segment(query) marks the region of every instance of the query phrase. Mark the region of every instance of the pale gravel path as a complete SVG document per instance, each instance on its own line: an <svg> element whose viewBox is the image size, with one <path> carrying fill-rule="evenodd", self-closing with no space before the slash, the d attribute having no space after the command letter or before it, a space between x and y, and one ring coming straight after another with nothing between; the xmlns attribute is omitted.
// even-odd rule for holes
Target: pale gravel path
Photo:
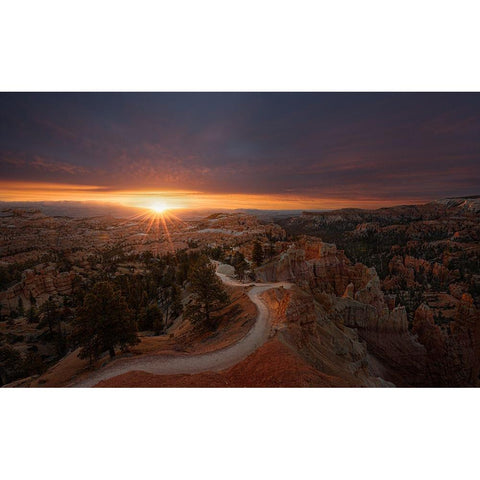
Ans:
<svg viewBox="0 0 480 480"><path fill-rule="evenodd" d="M210 371L220 371L235 365L248 356L266 342L270 332L270 315L267 307L260 297L263 292L272 288L290 288L291 284L286 282L270 283L251 283L245 284L237 281L217 271L217 275L226 285L252 287L248 293L249 298L257 307L257 319L251 330L239 341L232 345L216 351L203 354L183 356L152 355L133 358L116 360L105 367L95 372L86 379L70 385L74 387L91 387L104 380L132 371L139 370L154 374L164 375L177 374L192 374Z"/></svg>

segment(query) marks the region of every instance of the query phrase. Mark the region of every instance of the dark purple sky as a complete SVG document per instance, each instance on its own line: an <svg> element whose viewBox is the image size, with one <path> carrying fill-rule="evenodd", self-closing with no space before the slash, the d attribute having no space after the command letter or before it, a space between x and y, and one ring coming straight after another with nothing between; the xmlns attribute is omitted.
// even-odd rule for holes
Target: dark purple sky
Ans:
<svg viewBox="0 0 480 480"><path fill-rule="evenodd" d="M391 203L480 193L480 94L233 93L78 93L74 94L0 94L0 173L3 185L13 182L43 182L102 186L104 191L131 190L183 190L217 194L291 195L310 198L359 201L368 199Z"/></svg>

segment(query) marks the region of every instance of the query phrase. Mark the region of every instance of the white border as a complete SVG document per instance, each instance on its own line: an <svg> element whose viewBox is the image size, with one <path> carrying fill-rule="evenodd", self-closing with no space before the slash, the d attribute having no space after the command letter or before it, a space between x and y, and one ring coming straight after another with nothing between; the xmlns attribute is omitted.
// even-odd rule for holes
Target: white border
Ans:
<svg viewBox="0 0 480 480"><path fill-rule="evenodd" d="M4 478L76 479L95 478L188 478L213 479L280 478L346 478L403 480L407 478L472 478L478 470L478 435L480 420L476 413L479 398L477 390L443 389L186 389L34 390L6 390L1 390L2 414L2 433L0 440Z"/></svg>
<svg viewBox="0 0 480 480"><path fill-rule="evenodd" d="M159 91L298 90L302 91L477 90L479 74L478 50L479 32L478 25L479 7L476 1L412 0L392 3L381 0L298 1L272 0L246 0L240 3L221 0L187 1L161 1L87 0L73 5L61 0L20 0L1 4L0 43L2 47L0 90L58 90Z"/></svg>

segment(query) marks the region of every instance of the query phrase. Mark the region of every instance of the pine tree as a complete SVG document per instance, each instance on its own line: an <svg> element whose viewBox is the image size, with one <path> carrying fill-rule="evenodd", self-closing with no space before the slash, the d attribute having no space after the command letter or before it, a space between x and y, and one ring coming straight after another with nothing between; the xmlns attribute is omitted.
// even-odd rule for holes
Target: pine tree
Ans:
<svg viewBox="0 0 480 480"><path fill-rule="evenodd" d="M232 260L232 264L234 267L236 272L241 279L244 276L245 272L248 268L248 265L243 254L241 252L237 251L236 251L233 256Z"/></svg>
<svg viewBox="0 0 480 480"><path fill-rule="evenodd" d="M253 247L253 251L252 258L254 263L257 267L261 265L263 262L264 258L264 254L263 249L261 245L258 241L255 241Z"/></svg>
<svg viewBox="0 0 480 480"><path fill-rule="evenodd" d="M164 326L164 317L162 312L160 308L157 304L152 304L147 306L144 312L141 317L140 325L143 330L154 330L156 335L160 335L163 330Z"/></svg>
<svg viewBox="0 0 480 480"><path fill-rule="evenodd" d="M29 323L38 323L38 314L34 306L31 306L28 311L27 314L27 318Z"/></svg>
<svg viewBox="0 0 480 480"><path fill-rule="evenodd" d="M23 316L25 312L24 311L24 307L23 300L20 296L18 299L18 314L19 316Z"/></svg>
<svg viewBox="0 0 480 480"><path fill-rule="evenodd" d="M215 268L206 257L200 257L191 270L189 274L189 278L193 300L187 307L185 313L186 317L191 319L192 323L198 323L203 324L212 329L216 326L216 315L220 309L224 307L229 301L229 296L228 296L215 272Z"/></svg>
<svg viewBox="0 0 480 480"><path fill-rule="evenodd" d="M19 352L15 349L8 345L0 346L0 386L16 379L22 376L22 358Z"/></svg>
<svg viewBox="0 0 480 480"><path fill-rule="evenodd" d="M54 327L58 325L59 319L59 314L56 303L50 298L40 307L40 312L42 315L42 320L41 325L47 324L51 335L53 334Z"/></svg>
<svg viewBox="0 0 480 480"><path fill-rule="evenodd" d="M268 246L267 252L266 253L269 259L272 259L275 255L276 253L275 248L275 244L272 242L270 242Z"/></svg>
<svg viewBox="0 0 480 480"><path fill-rule="evenodd" d="M87 294L74 322L74 338L81 347L80 358L90 358L90 361L99 358L102 352L108 351L112 359L115 355L115 347L119 346L123 351L129 345L134 345L139 342L133 317L124 298L119 291L115 290L110 282L97 282L93 287L91 292Z"/></svg>

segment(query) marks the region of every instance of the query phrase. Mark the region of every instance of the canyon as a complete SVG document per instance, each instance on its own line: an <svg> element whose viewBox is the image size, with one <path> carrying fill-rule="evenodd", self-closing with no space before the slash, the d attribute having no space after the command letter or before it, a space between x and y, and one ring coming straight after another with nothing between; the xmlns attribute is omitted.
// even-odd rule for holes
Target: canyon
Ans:
<svg viewBox="0 0 480 480"><path fill-rule="evenodd" d="M3 366L2 382L14 386L64 386L68 385L133 386L319 386L381 387L478 386L480 370L480 221L480 200L476 198L445 199L423 205L393 207L376 210L348 209L324 212L307 212L291 216L268 214L268 218L241 212L214 214L190 221L169 216L155 228L147 228L144 218L88 217L50 217L36 209L4 209L0 218L2 236L0 244L2 274L0 336L0 348L15 350L26 359L33 356L40 366L14 379L7 366ZM180 314L166 321L162 333L138 330L139 344L112 361L103 356L94 366L79 360L76 345L69 340L80 299L94 279L106 279L121 285L126 281L159 281L158 305L162 305L162 280L151 280L157 262L175 266L181 304L187 308L192 299L189 281L182 276L183 263L188 268L188 255L206 255L214 262L234 304L222 311L216 331L203 330ZM202 355L221 356L221 351L236 351L258 326L261 304L267 309L268 336L231 362L203 363ZM147 368L152 354L176 363L180 354L194 365L198 354L198 368L176 369ZM53 302L59 310L58 333L47 330L45 308ZM60 355L54 338L67 342ZM265 287L282 284L292 285L289 289ZM254 306L249 298L259 288ZM117 375L99 375L109 369Z"/></svg>

